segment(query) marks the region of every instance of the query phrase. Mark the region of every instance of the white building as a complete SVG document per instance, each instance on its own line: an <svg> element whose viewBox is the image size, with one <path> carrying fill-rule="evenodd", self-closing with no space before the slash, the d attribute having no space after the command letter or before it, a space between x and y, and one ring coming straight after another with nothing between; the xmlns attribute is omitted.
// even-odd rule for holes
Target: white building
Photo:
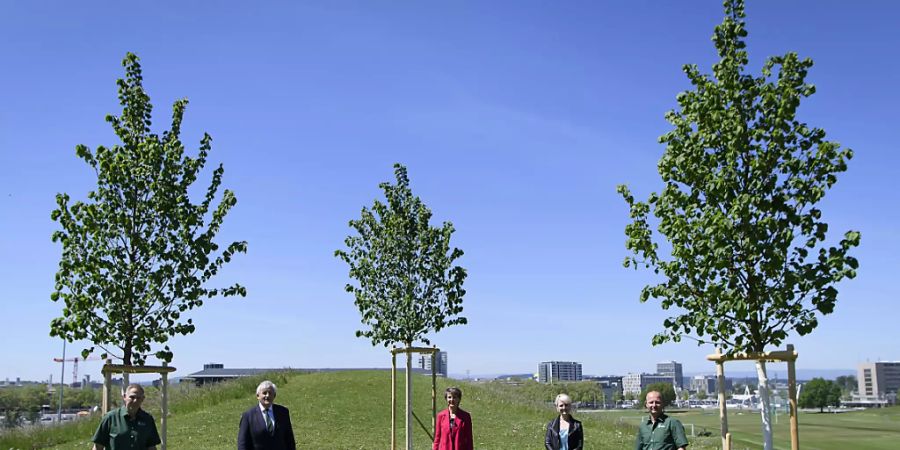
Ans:
<svg viewBox="0 0 900 450"><path fill-rule="evenodd" d="M639 394L649 385L657 383L664 383L673 384L674 388L674 381L673 376L656 374L648 374L644 373L638 374L631 373L626 375L622 378L623 393L627 394L628 393Z"/></svg>

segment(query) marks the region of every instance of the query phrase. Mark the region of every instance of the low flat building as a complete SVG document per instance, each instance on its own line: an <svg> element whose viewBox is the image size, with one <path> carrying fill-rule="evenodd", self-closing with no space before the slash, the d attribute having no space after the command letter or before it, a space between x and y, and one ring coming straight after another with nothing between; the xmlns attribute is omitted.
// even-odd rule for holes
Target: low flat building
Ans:
<svg viewBox="0 0 900 450"><path fill-rule="evenodd" d="M390 368L239 368L237 369L225 368L223 364L214 363L204 364L204 369L200 371L192 373L181 379L182 382L192 382L198 386L211 383L215 383L243 377L256 376L264 373L279 372L311 373L326 372L361 371L390 371ZM411 372L415 374L425 374L430 375L431 371L426 371L417 367L413 367ZM397 367L398 372L405 372L405 368Z"/></svg>
<svg viewBox="0 0 900 450"><path fill-rule="evenodd" d="M198 386L239 378L257 375L264 373L287 370L289 369L242 368L225 368L223 364L215 363L204 364L203 370L192 373L182 379L182 381L191 381Z"/></svg>

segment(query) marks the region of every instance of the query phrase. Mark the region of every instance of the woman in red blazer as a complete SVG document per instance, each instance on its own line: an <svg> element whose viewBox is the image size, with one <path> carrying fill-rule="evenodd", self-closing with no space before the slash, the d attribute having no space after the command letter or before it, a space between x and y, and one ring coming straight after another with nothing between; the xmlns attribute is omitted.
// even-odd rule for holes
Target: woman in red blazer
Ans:
<svg viewBox="0 0 900 450"><path fill-rule="evenodd" d="M461 389L454 387L446 388L445 396L449 407L441 412L436 417L434 441L432 450L473 450L472 424L470 415L458 407L462 396Z"/></svg>

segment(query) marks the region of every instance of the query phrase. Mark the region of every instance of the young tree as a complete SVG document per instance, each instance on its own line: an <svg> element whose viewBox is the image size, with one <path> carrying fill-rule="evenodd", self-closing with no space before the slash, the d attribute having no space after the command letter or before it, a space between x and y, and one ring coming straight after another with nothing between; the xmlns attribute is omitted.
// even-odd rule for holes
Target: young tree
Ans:
<svg viewBox="0 0 900 450"><path fill-rule="evenodd" d="M401 343L407 348L419 341L430 345L427 332L440 330L448 326L467 323L467 319L461 316L466 270L453 264L464 252L457 248L450 249L450 238L455 229L450 222L444 222L440 228L430 226L431 210L410 190L407 169L399 163L394 165L396 184L386 182L379 185L385 194L386 204L376 200L371 209L363 208L360 219L348 222L358 235L350 235L344 240L348 250L337 250L334 254L350 266L349 276L357 281L357 285L347 283L346 290L354 295L356 305L361 313L364 329L356 332L357 337L368 337L374 345L382 344L386 347ZM406 378L407 412L407 448L411 448L411 354L407 353Z"/></svg>
<svg viewBox="0 0 900 450"><path fill-rule="evenodd" d="M124 365L143 365L154 344L165 344L172 335L192 333L195 328L191 319L183 320L182 314L203 304L203 300L219 296L246 295L245 288L238 284L223 288L210 288L211 280L236 252L246 253L247 242L233 242L216 256L220 246L214 240L226 215L236 202L235 194L226 189L212 210L223 175L222 165L215 169L202 201L196 204L191 201L188 191L204 166L211 147L211 137L204 133L197 157L187 156L179 137L187 99L174 102L171 128L160 136L150 132L152 105L142 85L142 72L138 57L129 53L123 60L126 78L118 80L118 92L123 111L120 117L109 115L106 119L122 142L110 148L99 146L94 153L82 145L76 146L76 154L93 169L97 177L97 189L88 193L86 202L78 201L70 205L68 194L57 194L58 209L52 212L52 219L59 222L61 229L53 233L52 240L62 244L62 255L51 300L65 302L61 317L51 320L51 334L70 341L88 339L95 345L82 351L85 357L99 345L105 357L110 354L122 359ZM166 345L152 354L163 361L170 362L173 354Z"/></svg>
<svg viewBox="0 0 900 450"><path fill-rule="evenodd" d="M803 386L798 401L800 407L807 408L819 408L821 413L828 406L839 406L841 397L841 388L834 382L820 378L813 378Z"/></svg>
<svg viewBox="0 0 900 450"><path fill-rule="evenodd" d="M860 241L859 232L848 231L837 246L824 246L828 228L817 205L847 166L853 152L825 139L825 132L795 119L800 100L815 93L815 87L804 80L813 63L792 53L767 59L758 78L745 73L748 57L745 48L744 4L742 0L725 0L725 20L715 28L713 39L720 59L713 67L712 78L691 64L683 67L695 89L677 95L680 110L665 114L674 129L659 139L667 147L657 167L665 186L660 194L652 193L646 202L636 201L626 186L617 188L630 207L632 222L626 226L627 248L635 254L625 259L625 266L644 266L663 276L664 282L642 288L639 300L660 299L663 310L678 307L682 312L663 321L665 330L653 337L653 345L695 334L699 343L711 342L726 350L758 352L780 345L792 330L805 336L818 325L818 316L832 313L837 297L836 283L856 275L857 261L848 254ZM772 450L765 362L757 363L766 450ZM651 209L658 222L657 230L670 245L671 258L665 260L652 233L649 216Z"/></svg>

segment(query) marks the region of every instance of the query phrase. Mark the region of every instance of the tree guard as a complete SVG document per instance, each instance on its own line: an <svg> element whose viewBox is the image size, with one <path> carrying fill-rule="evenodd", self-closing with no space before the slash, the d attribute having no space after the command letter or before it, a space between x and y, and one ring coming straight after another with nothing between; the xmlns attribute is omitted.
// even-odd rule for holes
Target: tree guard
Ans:
<svg viewBox="0 0 900 450"><path fill-rule="evenodd" d="M760 352L740 352L725 354L721 354L721 348L717 348L715 353L707 356L706 359L716 363L718 399L721 425L721 431L723 450L731 450L731 435L728 431L727 410L725 401L724 376L724 363L728 361L749 361L788 362L788 389L790 420L791 450L799 450L799 435L797 405L796 382L795 362L798 356L792 344L788 344L786 350L782 351Z"/></svg>
<svg viewBox="0 0 900 450"><path fill-rule="evenodd" d="M109 411L112 373L123 373L125 384L123 388L127 387L128 383L128 374L135 373L159 373L161 376L161 390L162 394L161 405L161 450L167 450L167 427L168 405L168 373L176 371L176 368L170 367L164 361L162 366L136 366L112 364L110 359L107 359L105 364L101 370L104 377L104 382L102 396L102 414L104 415Z"/></svg>
<svg viewBox="0 0 900 450"><path fill-rule="evenodd" d="M411 433L410 431L412 415L411 404L411 361L413 353L430 354L432 361L432 430L434 429L436 417L436 356L439 349L435 347L416 347L396 348L391 349L392 360L391 383L391 450L396 450L396 355L399 353L405 353L407 358L406 377L406 417L407 437L405 449L412 450Z"/></svg>

